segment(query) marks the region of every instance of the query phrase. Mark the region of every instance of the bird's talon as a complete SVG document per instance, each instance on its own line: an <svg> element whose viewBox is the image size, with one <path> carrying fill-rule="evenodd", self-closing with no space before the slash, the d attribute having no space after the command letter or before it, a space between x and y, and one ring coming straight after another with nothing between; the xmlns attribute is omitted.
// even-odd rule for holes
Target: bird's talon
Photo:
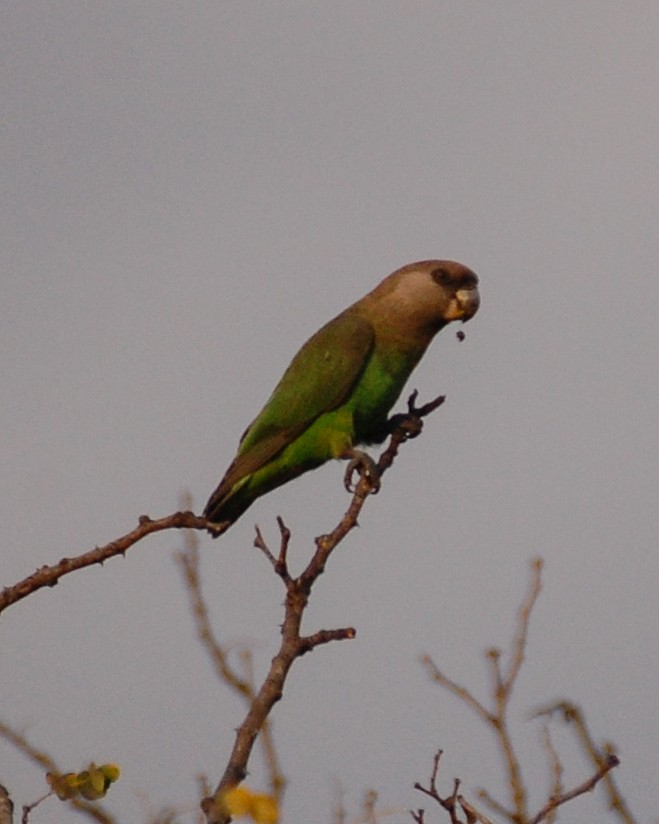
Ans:
<svg viewBox="0 0 659 824"><path fill-rule="evenodd" d="M348 464L344 477L344 485L347 491L352 495L356 490L356 485L353 485L353 475L357 472L361 479L366 479L370 487L369 494L378 494L381 485L380 475L374 460L370 456L365 453L356 451L353 455Z"/></svg>
<svg viewBox="0 0 659 824"><path fill-rule="evenodd" d="M415 415L408 415L401 423L400 428L404 435L406 440L412 439L417 437L421 434L423 427L423 420L419 417Z"/></svg>

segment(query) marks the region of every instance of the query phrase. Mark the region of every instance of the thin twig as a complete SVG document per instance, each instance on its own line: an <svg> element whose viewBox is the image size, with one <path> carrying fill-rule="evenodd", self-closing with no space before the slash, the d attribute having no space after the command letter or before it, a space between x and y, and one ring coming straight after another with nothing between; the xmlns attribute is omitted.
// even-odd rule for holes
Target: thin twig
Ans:
<svg viewBox="0 0 659 824"><path fill-rule="evenodd" d="M517 630L513 645L513 651L507 675L503 678L503 686L506 692L511 692L524 660L531 614L541 590L541 578L543 563L542 558L535 558L532 562L532 576L531 585L526 598L519 609L517 620Z"/></svg>
<svg viewBox="0 0 659 824"><path fill-rule="evenodd" d="M464 702L478 715L489 724L494 724L496 720L495 716L489 711L475 698L469 690L451 679L447 676L438 668L429 655L426 654L421 657L421 663L425 666L427 671L431 678L441 686Z"/></svg>
<svg viewBox="0 0 659 824"><path fill-rule="evenodd" d="M550 716L559 713L565 722L572 725L580 745L590 761L596 768L600 768L606 764L608 758L615 755L612 745L606 746L601 750L597 747L589 730L582 710L576 704L563 700L559 700L540 708L533 713L531 717ZM609 808L614 811L625 824L636 824L636 820L632 814L619 790L612 774L607 771L602 782L608 797Z"/></svg>
<svg viewBox="0 0 659 824"><path fill-rule="evenodd" d="M460 783L459 779L454 779L454 786L452 794L446 797L442 797L437 788L437 778L439 769L440 761L443 752L440 748L435 754L433 758L433 766L430 779L429 786L425 787L418 782L414 784L414 789L420 791L433 799L445 810L449 813L451 824L462 824L457 816L457 805ZM423 811L419 810L418 812L423 820ZM410 811L415 820L419 820L412 811Z"/></svg>
<svg viewBox="0 0 659 824"><path fill-rule="evenodd" d="M494 824L491 820L469 803L463 796L459 796L458 801L467 818L467 824L472 824L472 822L480 822L480 824Z"/></svg>
<svg viewBox="0 0 659 824"><path fill-rule="evenodd" d="M557 796L553 796L548 802L529 822L529 824L538 824L547 818L548 814L561 805L577 797L593 790L599 781L606 776L610 770L619 765L619 759L614 755L610 755L605 762L593 776L573 789Z"/></svg>
<svg viewBox="0 0 659 824"><path fill-rule="evenodd" d="M550 732L549 725L545 723L542 729L543 746L547 753L550 766L551 776L551 783L550 798L560 795L563 791L563 783L562 779L563 773L563 766L553 743ZM555 820L556 814L555 810L547 815L546 820L550 824Z"/></svg>

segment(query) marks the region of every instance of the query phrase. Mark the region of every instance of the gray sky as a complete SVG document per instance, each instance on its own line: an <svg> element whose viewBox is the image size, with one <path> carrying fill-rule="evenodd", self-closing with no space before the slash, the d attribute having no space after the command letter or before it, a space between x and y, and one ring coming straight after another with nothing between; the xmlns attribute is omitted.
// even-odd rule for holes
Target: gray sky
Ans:
<svg viewBox="0 0 659 824"><path fill-rule="evenodd" d="M448 403L428 421L422 440L409 444L315 590L306 628L356 625L357 639L321 649L298 662L273 720L288 785L286 822L329 821L334 781L341 782L353 812L367 788L376 787L385 806L420 806L412 782L426 780L435 748L445 749L444 790L460 775L467 791L484 784L499 795L500 769L490 736L456 701L429 685L417 659L428 651L448 673L485 695L484 648L507 644L533 555L545 557L544 589L533 622L527 663L516 695L514 726L537 803L548 783L537 727L524 720L529 708L563 695L583 705L597 737L615 740L623 762L615 776L640 821L655 821L659 725L658 391L659 5L654 2L276 2L27 2L5 2L0 11L3 182L0 305L3 585L127 532L143 512L157 518L174 510L183 489L202 507L233 455L238 438L305 337L397 267L427 257L456 258L481 275L482 307L459 344L450 328L437 339L411 381L425 399L446 392ZM107 802L123 821L138 821L160 804L196 805L195 774L219 776L243 710L216 682L198 645L172 556L180 535L148 540L125 557L70 577L9 610L2 618L2 716L72 770L92 759L118 761L124 774ZM292 560L299 567L309 555L312 537L334 525L348 501L334 463L262 499L218 542L203 538L204 582L216 627L228 644L251 643L260 674L274 652L283 590L252 544L254 521L276 542L275 514L281 513L293 531ZM1 743L2 780L22 804L42 793L41 774ZM600 792L572 803L563 818L581 824L606 811ZM570 786L589 774L568 738L557 734ZM62 810L51 800L34 822L62 822ZM259 788L263 773L256 759L251 783Z"/></svg>

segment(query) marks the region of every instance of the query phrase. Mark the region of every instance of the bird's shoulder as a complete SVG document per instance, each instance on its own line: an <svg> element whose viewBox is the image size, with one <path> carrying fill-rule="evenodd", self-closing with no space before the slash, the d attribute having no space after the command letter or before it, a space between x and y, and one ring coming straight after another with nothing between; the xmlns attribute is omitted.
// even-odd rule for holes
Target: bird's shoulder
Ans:
<svg viewBox="0 0 659 824"><path fill-rule="evenodd" d="M372 326L355 312L346 310L315 333L299 350L262 410L245 432L241 440L240 452L258 447L259 455L270 457L294 439L321 415L338 407L345 401L366 365L373 348L375 335Z"/></svg>

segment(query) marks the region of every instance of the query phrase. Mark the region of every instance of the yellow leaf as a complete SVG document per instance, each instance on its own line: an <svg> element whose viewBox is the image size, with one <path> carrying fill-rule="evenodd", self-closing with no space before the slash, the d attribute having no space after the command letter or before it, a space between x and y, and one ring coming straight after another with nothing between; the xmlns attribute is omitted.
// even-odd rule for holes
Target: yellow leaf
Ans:
<svg viewBox="0 0 659 824"><path fill-rule="evenodd" d="M251 813L253 794L251 790L243 786L238 786L229 789L224 792L222 798L223 803L229 813L233 816L244 816Z"/></svg>
<svg viewBox="0 0 659 824"><path fill-rule="evenodd" d="M117 780L120 772L118 766L111 764L98 767L93 762L89 765L88 770L79 774L80 784L80 794L85 798L89 800L96 800L105 796L109 788L110 784Z"/></svg>
<svg viewBox="0 0 659 824"><path fill-rule="evenodd" d="M89 770L79 773L80 787L80 793L86 800L97 800L105 796L108 786L104 774L95 765L91 764Z"/></svg>
<svg viewBox="0 0 659 824"><path fill-rule="evenodd" d="M65 800L76 797L79 793L79 782L78 775L74 773L69 773L58 775L51 773L46 773L46 780L53 792L57 795L60 800Z"/></svg>
<svg viewBox="0 0 659 824"><path fill-rule="evenodd" d="M109 784L116 782L120 776L120 769L118 765L114 764L104 764L106 765L101 765L98 769L102 772L106 779Z"/></svg>
<svg viewBox="0 0 659 824"><path fill-rule="evenodd" d="M119 778L120 772L118 765L109 764L98 767L92 761L87 769L77 773L69 773L58 775L50 773L46 773L46 779L52 790L62 800L67 800L81 795L88 800L96 800L105 796L110 785Z"/></svg>
<svg viewBox="0 0 659 824"><path fill-rule="evenodd" d="M246 786L238 786L225 791L222 797L223 807L233 817L249 816L257 824L277 824L279 817L276 801L269 795L255 793Z"/></svg>
<svg viewBox="0 0 659 824"><path fill-rule="evenodd" d="M256 824L277 824L279 817L277 804L274 798L265 794L261 794L253 796L252 812L252 816Z"/></svg>

